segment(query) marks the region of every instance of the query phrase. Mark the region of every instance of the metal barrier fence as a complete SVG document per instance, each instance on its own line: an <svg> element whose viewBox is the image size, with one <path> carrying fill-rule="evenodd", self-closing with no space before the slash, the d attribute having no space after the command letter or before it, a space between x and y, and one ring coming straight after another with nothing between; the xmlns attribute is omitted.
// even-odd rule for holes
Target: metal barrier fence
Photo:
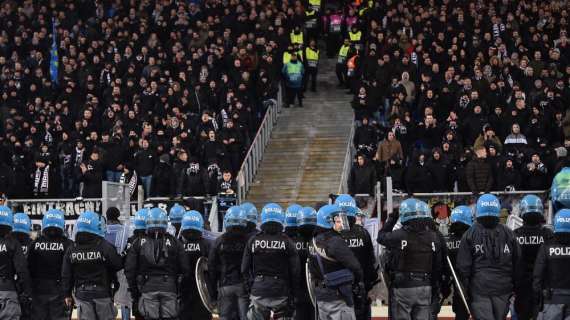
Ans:
<svg viewBox="0 0 570 320"><path fill-rule="evenodd" d="M261 161L266 147L269 142L273 128L277 121L282 105L282 89L280 85L276 101L269 106L253 141L245 157L239 172L238 175L238 200L240 204L249 190L259 167Z"/></svg>
<svg viewBox="0 0 570 320"><path fill-rule="evenodd" d="M352 142L354 137L355 131L355 125L352 125L349 136L347 140L347 148L345 156L341 180L338 191L339 194L347 193L349 192L348 183L349 176L352 168L354 157L356 150Z"/></svg>
<svg viewBox="0 0 570 320"><path fill-rule="evenodd" d="M449 224L447 220L453 208L459 205L466 205L474 208L478 197L472 193L468 192L443 192L441 193L414 193L413 197L423 200L430 205L435 219L442 225L442 232L446 231L445 225ZM534 194L540 197L545 205L545 218L548 225L552 223L553 212L548 190L537 190L535 191L492 191L491 193L497 195L501 201L502 210L501 215L501 222L506 223L511 216L518 217L520 201L525 195ZM383 216L383 220L397 208L402 201L410 197L407 193L397 193L393 191L391 178L387 176L386 180L385 205L382 209Z"/></svg>

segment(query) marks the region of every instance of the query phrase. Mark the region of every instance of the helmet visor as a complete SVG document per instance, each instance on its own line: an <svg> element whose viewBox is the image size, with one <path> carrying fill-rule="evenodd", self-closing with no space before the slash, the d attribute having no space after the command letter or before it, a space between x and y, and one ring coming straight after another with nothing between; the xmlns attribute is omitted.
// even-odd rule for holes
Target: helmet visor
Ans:
<svg viewBox="0 0 570 320"><path fill-rule="evenodd" d="M338 232L350 230L350 226L347 213L341 212L339 213L334 215L333 218L333 226L334 230Z"/></svg>

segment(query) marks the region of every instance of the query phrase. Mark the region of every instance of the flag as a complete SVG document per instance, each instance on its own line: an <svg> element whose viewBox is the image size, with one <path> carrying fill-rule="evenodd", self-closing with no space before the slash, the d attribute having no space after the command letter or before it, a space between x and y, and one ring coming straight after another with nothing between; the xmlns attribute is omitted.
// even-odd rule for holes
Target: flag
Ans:
<svg viewBox="0 0 570 320"><path fill-rule="evenodd" d="M50 74L51 80L53 84L58 85L58 77L59 63L57 45L57 35L56 30L55 19L53 19L52 22L52 46L50 52Z"/></svg>

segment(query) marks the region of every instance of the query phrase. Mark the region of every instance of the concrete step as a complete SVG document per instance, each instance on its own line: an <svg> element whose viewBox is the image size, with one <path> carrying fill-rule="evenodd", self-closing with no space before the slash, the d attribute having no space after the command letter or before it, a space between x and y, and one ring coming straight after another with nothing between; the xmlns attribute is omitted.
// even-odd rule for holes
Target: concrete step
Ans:
<svg viewBox="0 0 570 320"><path fill-rule="evenodd" d="M293 202L313 206L316 202L327 201L329 193L336 192L340 183L346 150L349 142L348 138L353 122L353 113L350 103L351 96L345 94L345 90L336 88L337 81L334 72L335 60L323 60L321 65L324 72L318 76L317 93L306 92L304 102L305 108L284 108L273 131L270 142L265 151L261 164L254 181L245 199L254 203L259 209L269 202L275 202L287 206Z"/></svg>

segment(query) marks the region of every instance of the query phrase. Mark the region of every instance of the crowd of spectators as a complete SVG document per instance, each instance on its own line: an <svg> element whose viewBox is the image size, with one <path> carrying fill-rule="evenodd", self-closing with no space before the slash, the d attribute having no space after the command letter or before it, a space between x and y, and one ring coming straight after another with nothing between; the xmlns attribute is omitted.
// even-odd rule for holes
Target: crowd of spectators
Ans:
<svg viewBox="0 0 570 320"><path fill-rule="evenodd" d="M394 188L410 192L462 191L478 193L493 190L540 190L548 188L552 177L561 167L569 165L570 131L570 41L568 37L569 3L565 1L522 0L518 1L452 1L448 0L398 1L373 1L368 9L359 11L359 26L363 31L364 50L351 49L351 56L357 55L357 86L352 104L357 124L353 143L359 154L349 177L350 193L372 193L375 182L387 176L392 178Z"/></svg>
<svg viewBox="0 0 570 320"><path fill-rule="evenodd" d="M147 196L203 195L235 190L235 178L268 104L276 98L282 65L281 58L289 40L289 32L304 13L302 5L298 2L204 0L200 2L173 0L66 0L2 1L0 9L0 192L12 198L53 197L101 197L101 180L132 182L134 177L143 185ZM57 77L53 79L51 74L52 22L55 26L58 56Z"/></svg>

